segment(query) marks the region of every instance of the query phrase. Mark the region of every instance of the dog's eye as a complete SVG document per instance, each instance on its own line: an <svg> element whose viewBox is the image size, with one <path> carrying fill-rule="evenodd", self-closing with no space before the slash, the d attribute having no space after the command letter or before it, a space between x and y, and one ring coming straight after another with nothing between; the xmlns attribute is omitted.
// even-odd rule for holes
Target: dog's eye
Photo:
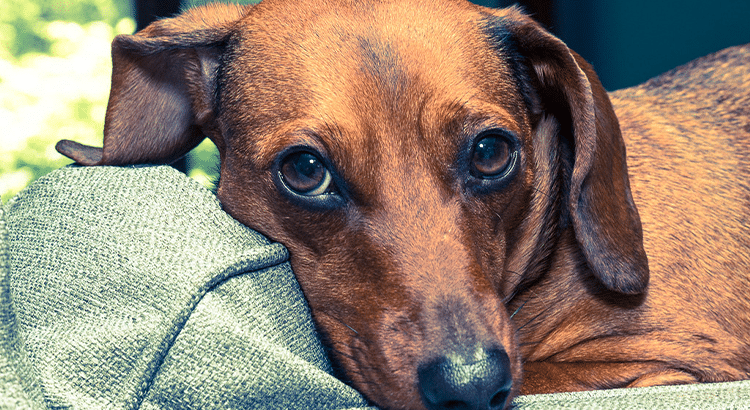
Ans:
<svg viewBox="0 0 750 410"><path fill-rule="evenodd" d="M314 196L321 195L329 191L332 178L331 174L319 158L315 154L303 151L290 154L284 158L280 167L280 173L286 186L297 194L308 196Z"/></svg>
<svg viewBox="0 0 750 410"><path fill-rule="evenodd" d="M511 143L507 137L499 133L488 133L477 140L473 148L471 159L471 172L475 177L491 179L501 177L507 174L514 162L516 153Z"/></svg>

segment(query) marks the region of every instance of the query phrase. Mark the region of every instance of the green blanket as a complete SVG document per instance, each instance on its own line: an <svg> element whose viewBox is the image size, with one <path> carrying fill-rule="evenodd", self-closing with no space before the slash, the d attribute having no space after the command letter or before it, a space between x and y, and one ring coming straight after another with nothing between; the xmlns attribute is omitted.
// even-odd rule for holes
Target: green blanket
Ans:
<svg viewBox="0 0 750 410"><path fill-rule="evenodd" d="M366 408L366 401L354 390L332 376L331 367L316 336L305 302L289 266L287 250L238 223L223 211L214 195L192 180L166 166L68 168L55 171L37 181L3 207L0 218L0 409L345 409ZM515 402L519 409L572 408L750 408L750 383L735 383L520 397Z"/></svg>

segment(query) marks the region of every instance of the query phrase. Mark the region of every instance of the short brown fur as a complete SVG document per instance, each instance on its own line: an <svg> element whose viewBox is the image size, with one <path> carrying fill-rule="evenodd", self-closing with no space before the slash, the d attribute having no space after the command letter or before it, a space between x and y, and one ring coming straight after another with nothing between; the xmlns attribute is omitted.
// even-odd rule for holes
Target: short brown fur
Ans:
<svg viewBox="0 0 750 410"><path fill-rule="evenodd" d="M228 214L290 248L291 262L320 331L343 378L382 408L421 409L460 403L473 408L504 408L516 394L750 379L750 107L750 45L728 49L674 70L637 87L607 94L586 62L516 9L491 10L457 0L425 1L267 0L254 7L210 5L155 23L134 36L118 36L113 43L113 82L101 149L61 140L57 150L84 165L168 163L184 155L206 136L218 146L222 162L217 194ZM299 148L317 154L332 172L336 190L311 199L291 193L279 164ZM507 181L476 176L473 159L479 137L499 131L517 143L517 160ZM466 371L479 362L482 371L474 372L488 397L440 396L429 385L435 376L456 392L467 385L447 379L440 366Z"/></svg>

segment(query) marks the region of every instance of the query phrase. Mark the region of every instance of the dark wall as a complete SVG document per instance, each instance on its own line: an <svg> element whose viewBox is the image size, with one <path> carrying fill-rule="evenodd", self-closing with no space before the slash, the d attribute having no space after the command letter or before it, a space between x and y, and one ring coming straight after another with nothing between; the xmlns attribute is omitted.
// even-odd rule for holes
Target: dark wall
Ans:
<svg viewBox="0 0 750 410"><path fill-rule="evenodd" d="M180 0L133 0L137 31L145 28L148 24L157 19L174 15L179 12L181 3Z"/></svg>
<svg viewBox="0 0 750 410"><path fill-rule="evenodd" d="M565 2L559 2L555 9L556 19L555 29L561 38L590 61L600 75L606 88L615 89L637 84L655 75L696 58L727 47L750 42L750 1L730 0L699 1L695 0L639 0L617 1L576 0Z"/></svg>
<svg viewBox="0 0 750 410"><path fill-rule="evenodd" d="M693 59L730 46L750 43L750 0L717 0L711 1L679 0L526 0L519 2L531 13L542 18L552 31L593 65L607 89L612 90L635 85L663 72ZM508 0L477 0L474 2L492 6L506 6L517 2Z"/></svg>

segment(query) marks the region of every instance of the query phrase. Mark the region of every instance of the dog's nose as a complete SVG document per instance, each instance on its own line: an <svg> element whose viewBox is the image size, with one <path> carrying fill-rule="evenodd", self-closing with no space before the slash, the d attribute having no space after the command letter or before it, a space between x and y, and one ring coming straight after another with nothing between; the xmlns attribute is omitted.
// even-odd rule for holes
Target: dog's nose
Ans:
<svg viewBox="0 0 750 410"><path fill-rule="evenodd" d="M509 357L503 349L489 349L481 352L478 359L467 362L458 357L450 356L445 356L419 367L418 371L419 385L425 406L430 410L456 409L467 410L498 410L503 408L512 386L512 382Z"/></svg>

